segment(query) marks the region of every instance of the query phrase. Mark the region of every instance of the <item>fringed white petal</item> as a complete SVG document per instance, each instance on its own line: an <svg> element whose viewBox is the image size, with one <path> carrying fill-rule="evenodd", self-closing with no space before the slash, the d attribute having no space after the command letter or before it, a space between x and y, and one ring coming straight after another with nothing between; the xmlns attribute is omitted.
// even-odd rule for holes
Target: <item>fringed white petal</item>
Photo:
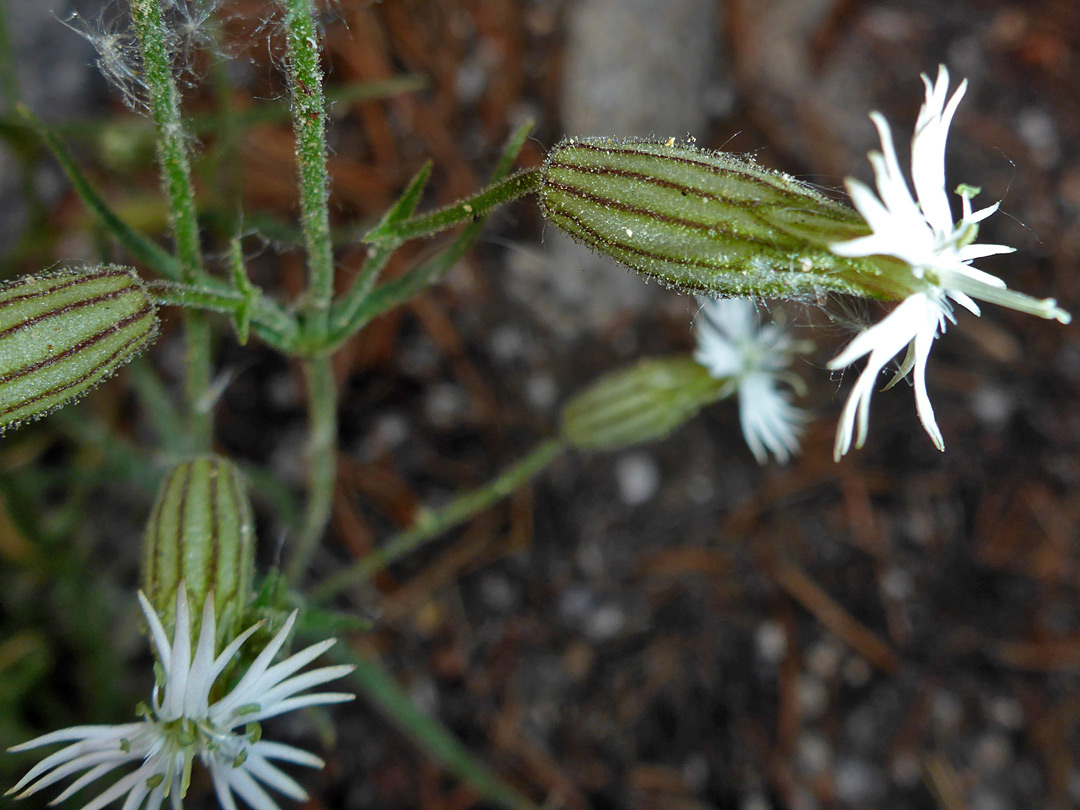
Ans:
<svg viewBox="0 0 1080 810"><path fill-rule="evenodd" d="M944 445L926 387L926 366L933 342L953 317L950 300L979 316L978 299L1067 323L1071 318L1050 299L1037 300L1008 290L1000 278L970 266L972 261L1014 251L1010 246L973 243L979 223L998 210L998 202L972 212L971 199L977 191L966 185L956 189L961 198L962 218L955 222L946 185L945 158L949 129L967 88L966 79L949 95L949 72L942 64L934 81L922 74L925 94L911 141L911 180L914 196L901 170L888 121L877 111L869 115L880 137L881 151L868 154L875 176L876 194L862 182L849 178L846 183L853 204L866 221L872 233L855 239L830 245L831 252L843 257L890 256L909 264L914 292L878 324L859 334L828 366L840 369L869 354L866 366L858 378L841 412L834 451L837 460L854 445L861 447L867 434L870 402L881 370L906 346L909 351L897 378L913 372L917 413L933 444L941 450Z"/></svg>
<svg viewBox="0 0 1080 810"><path fill-rule="evenodd" d="M9 792L27 796L81 772L53 802L61 802L119 768L136 765L84 806L83 810L98 810L124 796L122 810L159 810L167 796L172 810L181 810L191 762L198 758L208 768L221 810L236 810L235 794L254 810L280 810L263 785L299 802L308 797L302 787L271 760L320 769L324 764L317 756L291 746L263 740L253 742L246 729L237 732L234 728L308 706L335 704L356 698L345 692L307 692L313 688L342 677L355 668L348 665L333 665L302 671L335 643L333 639L316 643L273 665L297 619L295 610L241 678L237 686L212 706L208 705L211 688L242 645L263 623L255 624L227 644L215 658L216 625L212 593L203 604L199 636L192 651L192 623L186 588L182 584L177 593L175 630L171 644L156 613L143 593L138 595L165 679L154 687L152 714L141 722L112 726L78 726L46 734L11 749L21 751L58 743L70 743L35 765ZM246 705L258 706L257 711L233 714Z"/></svg>
<svg viewBox="0 0 1080 810"><path fill-rule="evenodd" d="M790 380L792 376L787 370L794 354L793 344L783 329L776 323L762 324L753 302L743 299L703 299L694 327L697 347L693 358L715 378L729 380L739 402L740 423L745 441L758 463L766 463L771 452L782 464L798 451L801 429L806 420L803 412L788 401L787 395L779 386L781 380Z"/></svg>

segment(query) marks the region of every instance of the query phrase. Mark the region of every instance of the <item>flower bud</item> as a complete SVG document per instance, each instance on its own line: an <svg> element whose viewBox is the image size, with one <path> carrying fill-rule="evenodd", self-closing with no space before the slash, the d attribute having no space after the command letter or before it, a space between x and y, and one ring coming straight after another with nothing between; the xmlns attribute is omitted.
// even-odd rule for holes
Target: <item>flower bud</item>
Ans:
<svg viewBox="0 0 1080 810"><path fill-rule="evenodd" d="M714 378L707 369L688 357L645 359L630 367L607 374L567 404L562 413L562 434L569 443L583 449L615 449L664 437L693 416L704 406L727 396L734 389L728 380Z"/></svg>
<svg viewBox="0 0 1080 810"><path fill-rule="evenodd" d="M255 534L251 508L240 472L229 460L215 455L205 455L177 465L165 477L159 489L145 533L142 566L143 590L169 630L175 619L177 589L184 582L190 604L200 608L212 590L219 640L235 636L251 598ZM192 619L196 628L200 620L200 611L193 608Z"/></svg>
<svg viewBox="0 0 1080 810"><path fill-rule="evenodd" d="M41 417L92 389L152 342L158 333L158 319L155 305L133 270L111 265L85 270L67 270L24 277L0 287L0 430Z"/></svg>
<svg viewBox="0 0 1080 810"><path fill-rule="evenodd" d="M740 297L789 297L835 291L880 298L904 298L908 273L887 273L887 259L876 257L854 259L833 255L828 244L867 235L870 230L858 213L788 175L766 169L747 159L677 143L597 138L568 139L553 147L542 166L539 202L546 217L579 241L642 274L687 292L701 292Z"/></svg>

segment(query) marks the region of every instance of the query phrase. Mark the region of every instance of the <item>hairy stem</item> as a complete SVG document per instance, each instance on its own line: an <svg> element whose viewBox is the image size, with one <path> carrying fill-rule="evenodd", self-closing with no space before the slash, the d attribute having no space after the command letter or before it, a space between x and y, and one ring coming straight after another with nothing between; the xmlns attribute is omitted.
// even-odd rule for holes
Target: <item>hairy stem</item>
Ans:
<svg viewBox="0 0 1080 810"><path fill-rule="evenodd" d="M182 282L193 283L204 274L187 142L180 117L179 98L172 71L171 35L163 19L159 0L131 0L131 14L143 61L143 77L156 130L157 155L163 186L169 202L170 217ZM188 405L193 449L208 449L212 439L211 407L206 394L210 386L211 335L205 314L188 311L185 315L186 362L185 367L185 389Z"/></svg>
<svg viewBox="0 0 1080 810"><path fill-rule="evenodd" d="M541 178L540 169L527 169L494 183L475 195L438 211L397 223L382 224L365 236L365 241L373 243L388 242L400 243L417 237L432 235L463 222L471 222L487 214L491 209L538 190Z"/></svg>
<svg viewBox="0 0 1080 810"><path fill-rule="evenodd" d="M311 0L280 0L285 13L288 59L288 73L298 169L302 228L307 255L308 277L307 304L309 322L307 327L313 334L322 335L327 331L329 309L334 291L334 272L327 200L328 184L325 130L326 120L323 82Z"/></svg>
<svg viewBox="0 0 1080 810"><path fill-rule="evenodd" d="M267 344L284 353L293 354L299 352L299 330L295 320L267 297L256 291L249 294L227 287L216 281L201 286L187 285L170 282L150 282L146 286L158 304L232 315L234 319L246 318L250 320L252 331Z"/></svg>
<svg viewBox="0 0 1080 810"><path fill-rule="evenodd" d="M305 359L304 366L310 424L308 450L309 484L307 501L299 536L286 569L286 574L290 582L297 583L303 575L325 531L331 515L337 456L337 399L330 358L327 354Z"/></svg>

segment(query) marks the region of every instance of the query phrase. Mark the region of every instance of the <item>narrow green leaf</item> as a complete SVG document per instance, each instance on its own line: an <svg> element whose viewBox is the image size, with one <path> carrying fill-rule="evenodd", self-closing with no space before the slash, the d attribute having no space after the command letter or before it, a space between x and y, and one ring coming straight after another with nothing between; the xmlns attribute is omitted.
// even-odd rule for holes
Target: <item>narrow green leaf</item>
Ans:
<svg viewBox="0 0 1080 810"><path fill-rule="evenodd" d="M380 222L380 226L399 222L409 218L413 213L423 193L432 170L433 163L429 160L420 168L398 200L389 210Z"/></svg>
<svg viewBox="0 0 1080 810"><path fill-rule="evenodd" d="M153 425L160 443L168 453L180 453L188 447L186 426L179 411L173 394L167 390L161 379L148 360L144 357L139 357L129 366L128 375L133 388L141 402L145 413Z"/></svg>
<svg viewBox="0 0 1080 810"><path fill-rule="evenodd" d="M540 186L540 169L528 169L496 182L469 198L429 214L401 222L381 224L365 235L364 241L369 243L394 242L399 243L422 236L429 236L464 222L470 222L482 217L497 206L505 204L527 194L537 191Z"/></svg>
<svg viewBox="0 0 1080 810"><path fill-rule="evenodd" d="M348 323L370 293L378 277L397 248L396 243L370 247L369 252L361 269L349 290L331 309L331 330ZM397 222L408 219L412 214L421 197L431 172L432 164L429 160L421 168L410 182L398 200L385 214L378 227L390 226Z"/></svg>
<svg viewBox="0 0 1080 810"><path fill-rule="evenodd" d="M504 147L492 177L493 182L498 181L509 175L527 140L530 133L535 126L535 121L526 118L511 134Z"/></svg>
<svg viewBox="0 0 1080 810"><path fill-rule="evenodd" d="M243 299L243 303L234 313L233 320L239 343L244 346L248 342L253 305L260 292L250 281L247 275L240 237L234 237L230 242L230 263L231 277L234 287Z"/></svg>
<svg viewBox="0 0 1080 810"><path fill-rule="evenodd" d="M375 317L407 301L443 276L471 247L486 222L486 217L480 216L472 221L439 255L415 268L405 275L360 296L355 294L356 286L333 308L331 317L332 333L328 342L331 347L337 346ZM511 170L534 124L527 120L513 132L504 147L492 176L493 184L503 180ZM375 246L366 263L378 268L373 274L379 273L396 248L398 243L392 241ZM418 182L415 178L410 185L410 189Z"/></svg>

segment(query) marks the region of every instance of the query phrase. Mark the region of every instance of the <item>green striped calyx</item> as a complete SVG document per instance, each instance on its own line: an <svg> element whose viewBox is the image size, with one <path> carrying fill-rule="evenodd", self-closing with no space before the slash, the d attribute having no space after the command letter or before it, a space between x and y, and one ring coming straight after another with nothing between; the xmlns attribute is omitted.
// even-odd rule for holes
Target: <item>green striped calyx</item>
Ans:
<svg viewBox="0 0 1080 810"><path fill-rule="evenodd" d="M149 345L157 335L159 323L155 305L136 274L128 268L110 265L89 269L73 269L22 277L0 287L0 431L41 417L92 389Z"/></svg>
<svg viewBox="0 0 1080 810"><path fill-rule="evenodd" d="M582 449L615 449L639 443L663 438L692 417L703 407L727 396L733 389L729 381L712 377L708 370L689 357L648 358L632 366L609 373L572 399L562 410L562 435L571 444Z"/></svg>
<svg viewBox="0 0 1080 810"><path fill-rule="evenodd" d="M252 596L255 537L252 513L242 476L234 464L218 455L204 455L174 466L162 481L145 532L142 565L143 590L170 632L175 622L176 595L181 583L185 583L194 628L200 625L202 608L209 593L213 592L219 642L235 636Z"/></svg>
<svg viewBox="0 0 1080 810"><path fill-rule="evenodd" d="M786 174L766 169L747 159L669 141L569 137L549 152L541 171L539 202L546 217L577 240L635 270L686 292L703 292L728 296L791 297L816 296L831 290L889 300L908 295L906 267L878 257L852 259L833 255L827 245L869 234L869 228L857 212Z"/></svg>

